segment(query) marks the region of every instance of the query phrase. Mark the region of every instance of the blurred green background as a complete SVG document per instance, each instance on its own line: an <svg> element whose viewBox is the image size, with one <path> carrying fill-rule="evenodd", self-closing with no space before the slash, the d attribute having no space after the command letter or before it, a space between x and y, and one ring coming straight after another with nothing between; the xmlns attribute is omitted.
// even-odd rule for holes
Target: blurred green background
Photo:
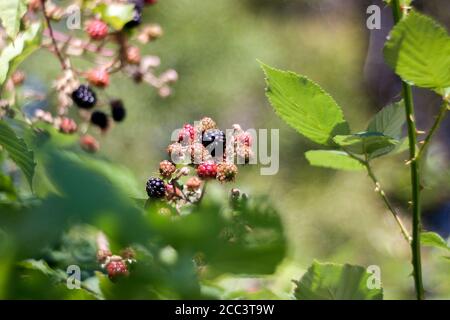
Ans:
<svg viewBox="0 0 450 320"><path fill-rule="evenodd" d="M282 122L271 109L264 94L264 77L256 59L276 67L302 73L317 82L338 101L354 131L363 130L374 111L379 109L364 82L364 65L369 45L369 33L365 26L365 7L356 1L323 1L161 0L157 5L145 10L145 21L160 24L165 32L162 38L143 47L141 53L159 55L162 60L161 70L174 67L179 74L179 80L174 86L174 95L162 100L151 87L144 84L137 85L121 74L114 74L106 94L123 98L129 115L124 123L117 125L104 136L98 135L102 146L101 155L129 168L142 184L142 197L145 196L145 181L156 172L159 161L166 158L165 150L173 130L204 116L213 117L221 128L231 128L232 124L239 123L244 128L280 129L280 171L274 176L261 176L257 165L242 168L235 184L224 188L237 187L251 195L268 195L281 213L290 241L290 257L278 272L286 277L299 278L313 260L380 266L386 299L413 297L413 283L410 275L409 250L391 217L373 190L373 186L364 173L346 173L312 167L307 164L303 154L306 149L317 148ZM450 264L436 251L424 248L424 277L430 297L450 298ZM408 199L408 173L404 164L405 154L377 161L376 170L387 189L398 199ZM59 72L59 65L53 57L41 50L22 65L22 69L51 88L51 82ZM47 64L44 73L42 69L43 61ZM406 213L407 207L402 205L401 210Z"/></svg>

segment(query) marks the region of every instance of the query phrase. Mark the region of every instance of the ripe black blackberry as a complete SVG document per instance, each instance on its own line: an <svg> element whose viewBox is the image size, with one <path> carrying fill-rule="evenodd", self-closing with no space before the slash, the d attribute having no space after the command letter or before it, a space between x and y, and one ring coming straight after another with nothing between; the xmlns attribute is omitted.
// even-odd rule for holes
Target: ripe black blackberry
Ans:
<svg viewBox="0 0 450 320"><path fill-rule="evenodd" d="M216 155L220 156L224 154L225 152L226 141L226 137L223 131L216 129L211 129L213 130L208 130L203 134L202 143L207 149L210 152L211 156L215 157Z"/></svg>
<svg viewBox="0 0 450 320"><path fill-rule="evenodd" d="M123 121L126 116L126 110L122 101L123 100L117 99L115 100L110 101L111 113L112 117L114 121L119 122Z"/></svg>
<svg viewBox="0 0 450 320"><path fill-rule="evenodd" d="M142 13L144 5L145 4L143 0L130 0L129 2L130 4L134 4L133 18L124 25L125 28L131 29L136 27L140 25L141 23L142 17Z"/></svg>
<svg viewBox="0 0 450 320"><path fill-rule="evenodd" d="M152 198L163 198L165 195L165 185L163 180L158 178L150 178L147 182L146 187L146 191L149 197Z"/></svg>
<svg viewBox="0 0 450 320"><path fill-rule="evenodd" d="M109 126L109 121L108 117L104 112L100 111L93 111L91 115L91 120L90 118L91 123L99 127L103 130L107 129Z"/></svg>
<svg viewBox="0 0 450 320"><path fill-rule="evenodd" d="M94 107L97 101L96 95L95 93L89 86L85 85L80 85L77 89L72 92L72 99L76 105L80 108L85 109L90 109Z"/></svg>

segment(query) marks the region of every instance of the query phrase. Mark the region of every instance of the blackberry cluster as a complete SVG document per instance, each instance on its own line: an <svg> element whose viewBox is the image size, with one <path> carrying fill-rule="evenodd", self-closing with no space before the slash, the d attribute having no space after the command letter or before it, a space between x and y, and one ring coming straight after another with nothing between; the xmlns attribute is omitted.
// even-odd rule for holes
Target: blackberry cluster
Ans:
<svg viewBox="0 0 450 320"><path fill-rule="evenodd" d="M209 150L207 151L210 151L211 156L215 157L217 152L218 157L224 154L225 153L226 139L224 132L218 129L210 129L212 130L208 130L203 133L202 142L203 146Z"/></svg>
<svg viewBox="0 0 450 320"><path fill-rule="evenodd" d="M86 109L90 109L94 107L97 101L97 98L95 93L89 86L85 85L80 85L77 89L72 92L72 98L74 102L79 108Z"/></svg>
<svg viewBox="0 0 450 320"><path fill-rule="evenodd" d="M246 155L251 156L250 150L252 142L251 135L245 131L237 124L233 125L233 133L226 137L224 131L219 130L214 120L209 117L205 117L193 124L184 124L178 135L177 141L168 146L167 151L171 159L161 161L159 165L160 178L151 178L147 183L146 190L150 198L162 198L169 203L180 213L180 207L199 202L202 198L205 191L205 186L208 180L215 180L222 183L233 182L238 173L238 167L232 162L241 155L240 150ZM227 137L230 144L225 152Z"/></svg>
<svg viewBox="0 0 450 320"><path fill-rule="evenodd" d="M165 184L163 180L159 178L150 178L147 182L146 187L146 191L149 197L152 198L163 198L165 195Z"/></svg>

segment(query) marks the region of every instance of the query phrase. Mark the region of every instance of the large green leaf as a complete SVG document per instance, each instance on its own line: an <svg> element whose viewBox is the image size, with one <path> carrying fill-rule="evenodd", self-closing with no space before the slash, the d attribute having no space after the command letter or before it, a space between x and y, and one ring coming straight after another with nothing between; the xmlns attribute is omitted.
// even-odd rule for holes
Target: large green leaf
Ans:
<svg viewBox="0 0 450 320"><path fill-rule="evenodd" d="M343 116L342 110L331 96L328 94L318 85L304 76L298 75L292 72L288 72L275 69L265 64L261 64L266 76L267 88L267 97L277 113L284 121L306 137L317 143L325 145L332 145L332 137L336 135L344 135L349 133L349 127Z"/></svg>
<svg viewBox="0 0 450 320"><path fill-rule="evenodd" d="M369 289L368 283L370 279L371 274L366 271L364 267L346 264L344 265L328 263L320 263L315 261L309 269L297 283L295 294L296 299L301 300L381 300L383 297L383 289Z"/></svg>
<svg viewBox="0 0 450 320"><path fill-rule="evenodd" d="M434 232L422 232L421 235L421 244L424 246L429 246L447 250L450 251L450 247L446 241L438 234Z"/></svg>
<svg viewBox="0 0 450 320"><path fill-rule="evenodd" d="M313 150L305 152L305 156L311 165L316 166L330 168L340 170L345 170L356 171L363 170L364 166L357 160L351 157L346 153L341 151L333 150Z"/></svg>
<svg viewBox="0 0 450 320"><path fill-rule="evenodd" d="M5 28L7 35L11 38L15 37L19 31L20 27L20 22L27 9L26 0L4 0L0 2L0 19L4 28Z"/></svg>
<svg viewBox="0 0 450 320"><path fill-rule="evenodd" d="M364 132L350 135L340 135L333 138L333 139L339 146L343 147L346 151L357 154L366 155L370 158L375 158L388 153L394 150L399 143L399 141L383 134L378 132Z"/></svg>
<svg viewBox="0 0 450 320"><path fill-rule="evenodd" d="M7 78L24 59L36 49L39 47L41 36L40 30L42 26L38 23L34 23L36 24L31 25L27 30L19 34L15 40L4 48L0 55L0 85L2 85Z"/></svg>
<svg viewBox="0 0 450 320"><path fill-rule="evenodd" d="M102 3L97 6L94 10L94 12L100 15L101 19L107 23L112 27L117 30L121 30L126 23L133 19L134 12L134 5L131 4L115 3L106 4Z"/></svg>
<svg viewBox="0 0 450 320"><path fill-rule="evenodd" d="M409 15L395 26L392 31L389 39L385 45L384 52L385 60L395 71L402 79L416 86L428 88L445 88L450 86L450 38L445 29L432 19L416 12L411 12Z"/></svg>
<svg viewBox="0 0 450 320"><path fill-rule="evenodd" d="M34 156L33 151L29 150L24 140L18 137L12 129L2 120L0 122L0 144L8 153L11 159L17 164L24 174L31 188L32 186L32 181L34 173L35 165Z"/></svg>
<svg viewBox="0 0 450 320"><path fill-rule="evenodd" d="M379 132L385 135L393 138L400 139L402 132L402 128L406 120L405 115L404 106L403 102L397 102L399 103L394 103L385 107L376 114L369 124L367 130L369 132Z"/></svg>

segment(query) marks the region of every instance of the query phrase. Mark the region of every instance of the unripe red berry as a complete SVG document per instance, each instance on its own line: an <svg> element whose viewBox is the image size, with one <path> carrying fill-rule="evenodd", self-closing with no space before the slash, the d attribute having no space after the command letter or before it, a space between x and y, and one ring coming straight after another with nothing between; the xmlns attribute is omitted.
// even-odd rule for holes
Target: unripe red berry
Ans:
<svg viewBox="0 0 450 320"><path fill-rule="evenodd" d="M11 79L14 85L17 86L21 85L24 82L25 78L26 77L24 72L20 70L17 70L12 74Z"/></svg>
<svg viewBox="0 0 450 320"><path fill-rule="evenodd" d="M206 162L201 164L200 164L197 169L197 173L200 178L205 178L203 179L211 178L215 178L217 174L217 166L215 163L211 162Z"/></svg>
<svg viewBox="0 0 450 320"><path fill-rule="evenodd" d="M149 5L153 5L157 3L159 1L157 0L145 0L145 4Z"/></svg>
<svg viewBox="0 0 450 320"><path fill-rule="evenodd" d="M190 177L186 183L186 185L187 189L191 191L195 191L199 189L201 185L202 182L201 181L198 177Z"/></svg>
<svg viewBox="0 0 450 320"><path fill-rule="evenodd" d="M97 69L93 69L89 70L86 77L90 84L91 84L98 87L105 87L109 85L109 75L106 69L104 68L95 68Z"/></svg>
<svg viewBox="0 0 450 320"><path fill-rule="evenodd" d="M125 262L121 259L121 258L117 260L113 259L107 263L106 268L108 275L111 280L114 280L120 277L127 276L128 276L129 273L128 268Z"/></svg>
<svg viewBox="0 0 450 320"><path fill-rule="evenodd" d="M246 132L243 132L235 136L235 142L239 145L237 146L241 145L249 147L252 145L252 137L250 133Z"/></svg>
<svg viewBox="0 0 450 320"><path fill-rule="evenodd" d="M100 144L99 143L95 138L90 135L85 135L81 137L80 138L80 145L85 151L90 152L96 152L100 148Z"/></svg>
<svg viewBox="0 0 450 320"><path fill-rule="evenodd" d="M178 142L190 143L194 141L195 135L195 128L190 124L185 124L179 133Z"/></svg>
<svg viewBox="0 0 450 320"><path fill-rule="evenodd" d="M70 118L64 117L60 119L59 129L61 132L69 134L77 131L77 126L76 122L72 119Z"/></svg>
<svg viewBox="0 0 450 320"><path fill-rule="evenodd" d="M100 40L105 38L108 34L108 27L106 23L100 20L96 19L88 22L87 21L86 27L86 31L93 40Z"/></svg>
<svg viewBox="0 0 450 320"><path fill-rule="evenodd" d="M126 53L126 59L128 63L133 64L139 64L141 60L141 57L139 48L134 46L131 46L127 48Z"/></svg>

